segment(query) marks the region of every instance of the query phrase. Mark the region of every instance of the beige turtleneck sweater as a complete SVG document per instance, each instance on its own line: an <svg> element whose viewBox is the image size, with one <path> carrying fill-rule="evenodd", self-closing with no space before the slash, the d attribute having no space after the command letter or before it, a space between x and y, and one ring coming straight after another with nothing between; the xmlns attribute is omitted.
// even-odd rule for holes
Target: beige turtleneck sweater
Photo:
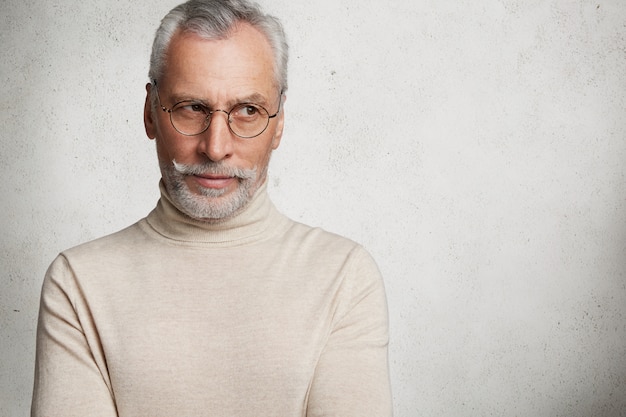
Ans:
<svg viewBox="0 0 626 417"><path fill-rule="evenodd" d="M300 417L304 416L381 417L392 415L387 358L388 331L386 302L382 280L374 261L362 247L347 239L291 221L276 211L263 186L243 213L223 223L211 224L191 219L177 210L161 185L161 200L148 216L125 230L62 252L50 266L43 284L37 339L37 352L32 416L173 417L209 416L230 417Z"/></svg>

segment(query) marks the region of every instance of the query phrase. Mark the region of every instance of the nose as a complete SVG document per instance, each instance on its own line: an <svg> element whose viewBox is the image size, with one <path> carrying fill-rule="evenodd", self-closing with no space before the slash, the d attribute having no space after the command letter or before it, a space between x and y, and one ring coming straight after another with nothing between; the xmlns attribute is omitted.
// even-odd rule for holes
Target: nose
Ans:
<svg viewBox="0 0 626 417"><path fill-rule="evenodd" d="M210 115L211 119L208 129L200 135L201 139L198 144L198 152L205 155L211 160L217 162L232 156L233 148L233 136L228 124L228 112L221 110L216 110Z"/></svg>

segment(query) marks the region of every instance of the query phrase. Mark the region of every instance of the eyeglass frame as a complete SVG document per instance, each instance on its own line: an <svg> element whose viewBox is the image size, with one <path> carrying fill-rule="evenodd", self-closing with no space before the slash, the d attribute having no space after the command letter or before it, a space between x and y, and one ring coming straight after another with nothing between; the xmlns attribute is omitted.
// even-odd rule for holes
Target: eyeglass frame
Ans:
<svg viewBox="0 0 626 417"><path fill-rule="evenodd" d="M185 136L197 136L205 132L210 126L214 112L222 112L227 115L227 119L229 131L236 136L243 139L251 139L259 136L266 131L271 119L277 116L281 109L283 92L281 90L279 97L279 102L277 111L272 115L262 106L256 103L250 102L243 102L234 104L229 111L221 109L209 110L207 117L208 118L208 122L205 128L198 133L190 134L180 131L175 125L172 119L173 110L178 104L191 100L183 100L176 103L170 108L163 106L161 102L156 79L154 79L152 85L154 86L157 97L157 99L162 111L169 113L170 122L173 128L179 133ZM230 114L234 109L240 106L244 106L247 105L252 105L260 108L268 114L267 122L264 128L258 134L251 136L243 136L235 132L232 128Z"/></svg>

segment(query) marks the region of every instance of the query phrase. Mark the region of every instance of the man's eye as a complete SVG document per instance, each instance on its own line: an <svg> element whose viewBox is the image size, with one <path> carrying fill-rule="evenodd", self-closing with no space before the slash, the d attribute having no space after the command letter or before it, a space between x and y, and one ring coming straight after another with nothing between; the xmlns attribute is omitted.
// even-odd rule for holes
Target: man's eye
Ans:
<svg viewBox="0 0 626 417"><path fill-rule="evenodd" d="M241 119L248 119L258 117L261 112L257 106L249 104L243 104L245 105L240 105L233 109L232 114L233 117Z"/></svg>
<svg viewBox="0 0 626 417"><path fill-rule="evenodd" d="M190 108L188 109L194 112L204 112L204 106L203 106L199 104L191 104L187 106Z"/></svg>
<svg viewBox="0 0 626 417"><path fill-rule="evenodd" d="M246 105L243 110L246 115L251 116L256 115L258 112L259 111L257 107L250 105Z"/></svg>
<svg viewBox="0 0 626 417"><path fill-rule="evenodd" d="M178 111L187 112L193 113L198 112L205 114L207 114L207 110L206 107L201 104L197 103L181 103L177 108Z"/></svg>

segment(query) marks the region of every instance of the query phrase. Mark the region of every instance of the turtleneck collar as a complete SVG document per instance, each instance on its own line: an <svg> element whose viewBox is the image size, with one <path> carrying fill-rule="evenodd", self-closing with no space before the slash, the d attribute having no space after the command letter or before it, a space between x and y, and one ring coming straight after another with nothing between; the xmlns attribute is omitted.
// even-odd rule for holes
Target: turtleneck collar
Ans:
<svg viewBox="0 0 626 417"><path fill-rule="evenodd" d="M146 221L150 228L162 236L180 244L230 246L248 243L265 239L274 234L280 232L288 226L288 219L278 212L269 198L267 191L267 181L260 187L246 207L234 217L215 223L193 219L179 210L174 203L161 180L159 185L161 197L155 209L147 216Z"/></svg>

